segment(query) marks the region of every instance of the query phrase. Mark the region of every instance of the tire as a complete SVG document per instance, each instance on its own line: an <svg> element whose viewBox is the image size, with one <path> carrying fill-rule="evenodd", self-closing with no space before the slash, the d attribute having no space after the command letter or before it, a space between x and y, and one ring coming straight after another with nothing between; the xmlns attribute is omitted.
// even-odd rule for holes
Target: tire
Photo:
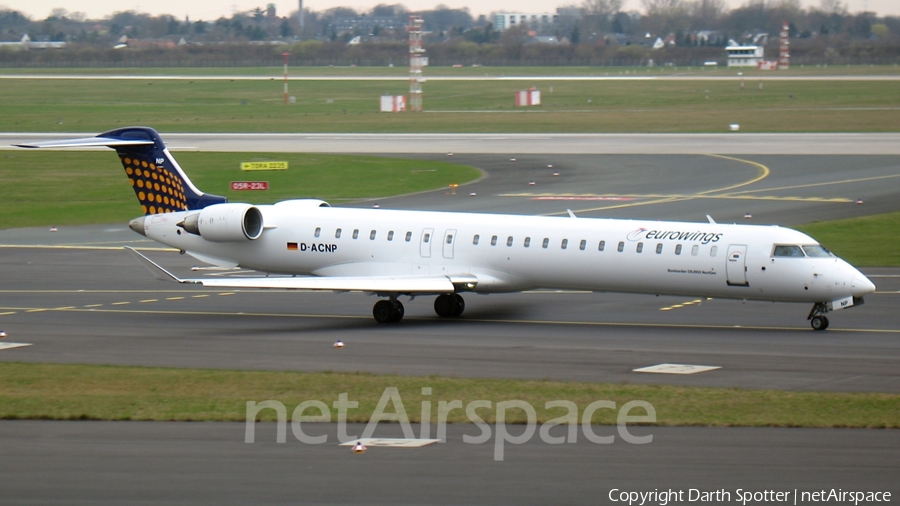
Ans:
<svg viewBox="0 0 900 506"><path fill-rule="evenodd" d="M405 309L402 303L397 300L392 300L391 304L393 312L393 318L391 321L395 322L399 322L403 317L405 313Z"/></svg>
<svg viewBox="0 0 900 506"><path fill-rule="evenodd" d="M818 315L811 318L810 323L813 330L817 331L821 331L827 329L829 325L829 321L827 317Z"/></svg>
<svg viewBox="0 0 900 506"><path fill-rule="evenodd" d="M434 304L434 310L439 317L445 318L455 316L455 308L456 306L454 296L456 294L443 294L436 297Z"/></svg>
<svg viewBox="0 0 900 506"><path fill-rule="evenodd" d="M458 294L453 294L454 304L455 305L453 315L457 317L463 313L465 309L465 302L462 296Z"/></svg>
<svg viewBox="0 0 900 506"><path fill-rule="evenodd" d="M396 310L390 300L380 300L373 306L373 318L379 323L389 323L395 321L394 317L396 313Z"/></svg>

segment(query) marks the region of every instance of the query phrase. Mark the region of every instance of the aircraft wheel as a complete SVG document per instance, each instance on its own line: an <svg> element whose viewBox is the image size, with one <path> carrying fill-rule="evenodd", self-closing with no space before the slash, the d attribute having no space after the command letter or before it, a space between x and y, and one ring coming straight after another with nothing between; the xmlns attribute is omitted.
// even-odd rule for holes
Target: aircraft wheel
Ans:
<svg viewBox="0 0 900 506"><path fill-rule="evenodd" d="M829 321L827 317L818 315L811 318L810 322L813 330L819 331L827 329L829 325Z"/></svg>
<svg viewBox="0 0 900 506"><path fill-rule="evenodd" d="M400 301L395 299L390 301L394 312L394 319L391 321L400 321L403 317L405 313L405 310L403 305Z"/></svg>
<svg viewBox="0 0 900 506"><path fill-rule="evenodd" d="M442 294L435 299L434 308L437 315L443 318L460 316L465 308L465 304L463 298L457 294Z"/></svg>
<svg viewBox="0 0 900 506"><path fill-rule="evenodd" d="M462 296L458 294L453 294L454 301L455 305L454 312L453 316L460 316L463 312L465 308L465 302Z"/></svg>
<svg viewBox="0 0 900 506"><path fill-rule="evenodd" d="M373 318L379 323L387 323L396 322L400 320L404 314L403 305L398 301L384 300L380 300L373 306Z"/></svg>

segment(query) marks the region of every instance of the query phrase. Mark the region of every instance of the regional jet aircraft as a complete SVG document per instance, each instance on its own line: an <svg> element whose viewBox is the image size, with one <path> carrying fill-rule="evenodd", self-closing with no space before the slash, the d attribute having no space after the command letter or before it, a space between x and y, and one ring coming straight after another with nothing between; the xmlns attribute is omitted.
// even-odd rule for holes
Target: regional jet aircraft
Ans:
<svg viewBox="0 0 900 506"><path fill-rule="evenodd" d="M270 205L228 203L225 197L205 194L193 184L152 128L130 126L87 138L19 145L23 147L73 147L108 146L116 151L145 214L129 222L134 231L213 265L246 268L277 276L248 278L180 279L136 251L128 249L158 277L184 283L233 288L269 288L367 292L379 296L372 313L378 323L398 322L405 312L399 297L436 296L433 309L441 317L459 317L464 311L463 293L503 293L543 288L811 303L808 319L815 330L828 328L827 312L863 304L863 296L876 290L872 282L847 262L833 255L810 237L795 230L774 226L701 223L529 216L330 207L325 201L311 199L289 200Z"/></svg>

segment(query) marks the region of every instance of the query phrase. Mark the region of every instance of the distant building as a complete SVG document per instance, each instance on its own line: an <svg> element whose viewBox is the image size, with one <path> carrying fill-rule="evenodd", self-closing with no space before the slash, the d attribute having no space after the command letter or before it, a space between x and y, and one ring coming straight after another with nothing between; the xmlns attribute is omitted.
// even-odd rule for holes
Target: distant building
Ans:
<svg viewBox="0 0 900 506"><path fill-rule="evenodd" d="M759 63L764 61L764 50L763 46L749 45L745 46L731 45L725 48L727 55L727 67L758 67Z"/></svg>
<svg viewBox="0 0 900 506"><path fill-rule="evenodd" d="M529 14L523 13L517 13L502 12L493 14L493 26L495 30L502 31L520 25L526 25L530 28L538 30L544 27L550 26L558 20L558 15L550 13Z"/></svg>
<svg viewBox="0 0 900 506"><path fill-rule="evenodd" d="M336 34L353 33L372 34L376 26L386 30L405 30L405 25L403 21L395 17L379 16L361 16L357 17L337 17L331 27Z"/></svg>
<svg viewBox="0 0 900 506"><path fill-rule="evenodd" d="M529 38L526 42L526 44L536 44L557 45L561 42L554 36L542 36L538 35Z"/></svg>
<svg viewBox="0 0 900 506"><path fill-rule="evenodd" d="M19 42L0 42L0 46L22 49L57 49L66 47L68 43L64 41L32 41L28 34L24 34Z"/></svg>

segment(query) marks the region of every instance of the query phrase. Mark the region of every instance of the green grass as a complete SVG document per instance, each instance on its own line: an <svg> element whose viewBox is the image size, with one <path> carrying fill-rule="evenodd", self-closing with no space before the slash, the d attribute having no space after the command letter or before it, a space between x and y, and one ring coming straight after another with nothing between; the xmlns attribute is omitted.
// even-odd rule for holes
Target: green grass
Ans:
<svg viewBox="0 0 900 506"><path fill-rule="evenodd" d="M644 400L655 406L657 425L900 428L900 395L871 393L788 392L784 391L606 384L542 381L424 377L339 373L272 372L81 365L0 363L0 374L5 380L0 396L0 419L184 420L203 421L244 421L247 401L278 400L291 412L301 401L320 400L330 406L343 391L360 406L348 412L348 421L367 422L386 387L397 387L411 421L420 421L421 401L432 401L432 422L437 418L437 401L461 400L464 406L474 400L504 401L521 398L535 406L540 422L565 414L562 409L544 409L547 400L570 400L579 407L579 413L594 400L612 400L619 407L630 400ZM616 411L602 408L594 413L593 423L614 424ZM460 410L453 410L449 422L468 422L467 416ZM525 422L523 413L511 410L508 421ZM478 411L488 423L494 420L493 410ZM261 411L260 419L274 420L274 410ZM421 396L422 387L432 387L432 396Z"/></svg>
<svg viewBox="0 0 900 506"><path fill-rule="evenodd" d="M891 213L823 222L817 222L797 227L796 228L812 236L837 255L856 266L900 266L900 251L898 251L896 238L900 235L900 212ZM886 240L870 240L873 238L891 238Z"/></svg>
<svg viewBox="0 0 900 506"><path fill-rule="evenodd" d="M291 198L320 198L337 202L381 197L441 188L453 183L462 184L478 178L481 172L474 168L446 162L359 156L283 153L220 153L178 152L175 156L196 185L207 192L228 197L233 202L270 203ZM0 151L0 192L3 202L0 206L0 228L123 222L141 214L141 209L115 152L41 152L22 150L18 151ZM290 168L285 171L241 172L239 162L260 160L288 161ZM230 181L261 181L269 181L270 190L231 192Z"/></svg>
<svg viewBox="0 0 900 506"><path fill-rule="evenodd" d="M430 66L425 69L425 76L484 76L493 77L516 76L609 76L632 75L659 76L708 76L712 77L733 76L740 72L747 76L825 76L838 75L847 76L900 75L900 66L895 65L827 65L793 66L788 70L762 71L752 68L730 69L723 65L718 67L664 66L653 67L543 66L488 66L472 67ZM211 76L267 76L279 79L283 74L283 66L264 67L155 67L137 68L133 67L111 68L0 68L0 74L11 75L78 75ZM401 65L389 66L298 66L290 65L289 76L386 77L408 78L408 67Z"/></svg>
<svg viewBox="0 0 900 506"><path fill-rule="evenodd" d="M284 105L280 79L255 81L235 80L51 80L5 79L0 97L0 131L65 132L99 132L122 126L144 124L162 131L206 132L560 132L725 132L731 123L739 123L743 132L900 132L900 81L765 81L760 91L758 81L748 77L742 90L738 81L572 81L561 80L431 81L424 84L425 113L378 113L379 95L407 93L407 81L295 81L290 88L298 103ZM542 90L542 106L530 108L514 108L514 92L531 86Z"/></svg>

